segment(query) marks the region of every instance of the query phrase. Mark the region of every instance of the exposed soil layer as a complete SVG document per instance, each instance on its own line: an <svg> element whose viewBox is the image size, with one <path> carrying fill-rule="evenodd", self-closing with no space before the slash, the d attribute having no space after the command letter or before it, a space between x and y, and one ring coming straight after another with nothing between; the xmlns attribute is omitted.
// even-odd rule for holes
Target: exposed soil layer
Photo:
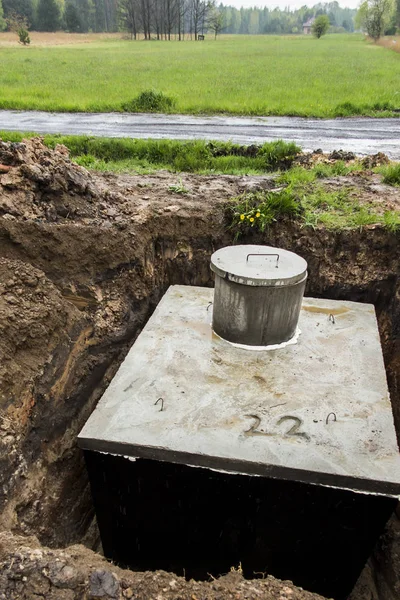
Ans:
<svg viewBox="0 0 400 600"><path fill-rule="evenodd" d="M6 167L0 177L0 529L18 535L36 535L41 544L54 548L83 543L96 549L98 540L86 472L80 451L76 447L76 437L166 288L171 284L212 285L208 261L213 250L233 242L234 231L227 229L225 202L245 190L275 187L272 177L221 177L181 176L187 195L169 190L178 177L167 173L150 176L94 175L70 162L63 146L51 152L37 139L25 144L0 144L0 163ZM281 221L262 234L253 233L242 241L280 246L299 253L310 263L306 295L374 303L377 311L397 429L400 433L400 305L399 276L400 252L397 235L378 226L342 231L302 228L299 222ZM189 583L167 574L131 574L109 566L88 550L75 548L63 554L41 548L38 555L20 549L21 544L34 548L38 542L19 539L5 532L0 553L0 598L56 598L135 597L230 598L253 597L306 599L313 597L272 579L255 583L230 578L212 583ZM372 598L393 599L400 595L400 573L398 521L395 516L361 583ZM381 185L377 176L367 175L357 182L358 195L379 206L400 207L400 190ZM117 589L111 572L127 584L112 595L92 595L90 566L105 571L112 590ZM77 589L52 582L42 561L53 563L57 557L66 562ZM121 596L133 583L134 595ZM358 598L368 598L367 592L359 592ZM178 587L170 592L172 578Z"/></svg>

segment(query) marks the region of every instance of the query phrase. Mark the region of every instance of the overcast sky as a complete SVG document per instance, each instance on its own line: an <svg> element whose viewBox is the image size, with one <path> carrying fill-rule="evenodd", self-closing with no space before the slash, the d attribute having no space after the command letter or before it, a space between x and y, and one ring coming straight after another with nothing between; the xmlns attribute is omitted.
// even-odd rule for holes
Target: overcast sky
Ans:
<svg viewBox="0 0 400 600"><path fill-rule="evenodd" d="M270 9L277 7L284 9L287 5L292 9L300 8L302 5L312 6L318 3L318 0L277 0L273 1L269 0L265 1L245 0L222 0L223 5L230 5L239 8L242 6L247 8L255 6L262 7L266 6ZM339 0L339 5L342 7L357 8L360 3L360 0ZM320 0L323 1L330 1L328 0Z"/></svg>

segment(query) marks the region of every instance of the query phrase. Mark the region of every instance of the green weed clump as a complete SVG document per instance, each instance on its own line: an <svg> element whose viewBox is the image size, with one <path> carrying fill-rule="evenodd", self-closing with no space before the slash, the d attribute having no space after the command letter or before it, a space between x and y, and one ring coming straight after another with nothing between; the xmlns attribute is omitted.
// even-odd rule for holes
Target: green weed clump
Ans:
<svg viewBox="0 0 400 600"><path fill-rule="evenodd" d="M390 231L394 233L400 231L400 213L395 211L385 211L383 221L386 228Z"/></svg>
<svg viewBox="0 0 400 600"><path fill-rule="evenodd" d="M237 235L243 234L252 227L262 232L271 224L286 217L289 218L297 218L302 211L302 207L289 189L285 189L278 192L266 191L248 192L236 198L234 207L230 207L232 221L231 226L237 230Z"/></svg>
<svg viewBox="0 0 400 600"><path fill-rule="evenodd" d="M389 185L394 186L400 186L400 163L394 164L388 166L381 169L383 176L383 182Z"/></svg>
<svg viewBox="0 0 400 600"><path fill-rule="evenodd" d="M301 166L296 166L282 173L277 179L277 183L281 183L289 185L293 187L311 183L317 179L322 179L331 178L339 176L345 176L351 173L365 170L362 163L360 160L347 165L343 160L338 160L332 163L320 163L315 165L310 168L306 168Z"/></svg>
<svg viewBox="0 0 400 600"><path fill-rule="evenodd" d="M130 101L123 103L122 106L123 111L128 112L143 112L147 113L162 112L169 112L176 106L176 100L160 91L152 90L146 90L140 93L139 93L137 97Z"/></svg>
<svg viewBox="0 0 400 600"><path fill-rule="evenodd" d="M363 114L363 109L359 106L356 105L351 102L345 102L337 105L334 111L334 115L337 117L346 117L355 116Z"/></svg>
<svg viewBox="0 0 400 600"><path fill-rule="evenodd" d="M382 101L384 102L377 102L372 105L372 110L376 111L377 112L382 112L386 111L391 112L398 112L398 108L392 103L387 101Z"/></svg>
<svg viewBox="0 0 400 600"><path fill-rule="evenodd" d="M24 133L9 131L11 132L5 131L0 131L0 139L6 142L19 143L24 139L32 137L36 134L33 133Z"/></svg>
<svg viewBox="0 0 400 600"><path fill-rule="evenodd" d="M161 169L165 169L175 172L247 174L263 173L289 166L301 150L293 143L287 143L280 140L253 147L254 153L246 153L246 147L222 142L218 143L219 153L215 152L216 142L210 143L203 140L188 141L170 140L147 140L123 138L98 138L87 136L46 135L43 142L52 149L58 144L64 144L69 148L71 157L79 164L85 167L102 171L127 172L148 172ZM25 137L32 137L34 134L0 132L0 137L6 141L20 141Z"/></svg>
<svg viewBox="0 0 400 600"><path fill-rule="evenodd" d="M363 115L372 116L390 116L399 112L399 108L392 103L387 101L380 101L370 104L363 104L356 105L351 102L345 102L337 105L334 111L334 117L351 117Z"/></svg>
<svg viewBox="0 0 400 600"><path fill-rule="evenodd" d="M189 193L190 190L184 186L183 181L182 183L182 178L179 178L179 182L175 184L170 185L168 189L171 192L179 194L185 194Z"/></svg>
<svg viewBox="0 0 400 600"><path fill-rule="evenodd" d="M331 164L326 164L324 163L318 164L313 167L313 171L317 178L325 178L348 175L350 173L358 171L362 171L364 168L360 160L351 164L347 165L344 161L339 160Z"/></svg>
<svg viewBox="0 0 400 600"><path fill-rule="evenodd" d="M266 142L262 145L242 145L229 142L212 141L207 144L207 149L214 158L231 157L239 157L257 159L257 164L266 166L269 169L273 168L284 167L291 163L301 150L294 142L285 142L281 140L271 142Z"/></svg>
<svg viewBox="0 0 400 600"><path fill-rule="evenodd" d="M265 143L260 147L259 155L265 162L266 169L270 169L280 167L288 167L301 150L294 142L285 142L281 140L276 140L278 141Z"/></svg>
<svg viewBox="0 0 400 600"><path fill-rule="evenodd" d="M293 187L310 183L314 181L316 177L316 173L314 169L307 169L303 167L299 166L294 166L294 167L280 174L277 179L277 184L285 184L293 188Z"/></svg>

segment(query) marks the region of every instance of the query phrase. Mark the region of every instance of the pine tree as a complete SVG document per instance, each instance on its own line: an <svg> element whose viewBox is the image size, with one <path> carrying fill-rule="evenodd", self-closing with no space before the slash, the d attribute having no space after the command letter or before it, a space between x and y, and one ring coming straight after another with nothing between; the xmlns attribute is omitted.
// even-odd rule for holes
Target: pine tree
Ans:
<svg viewBox="0 0 400 600"><path fill-rule="evenodd" d="M82 26L81 32L87 32L91 28L93 19L94 11L95 10L93 4L91 0L76 0L76 5L81 23L81 28Z"/></svg>
<svg viewBox="0 0 400 600"><path fill-rule="evenodd" d="M0 31L4 30L6 27L6 23L4 17L2 2L2 0L0 0Z"/></svg>
<svg viewBox="0 0 400 600"><path fill-rule="evenodd" d="M64 16L66 27L69 32L82 32L82 25L78 10L75 4L70 0L69 0L66 5L65 9Z"/></svg>
<svg viewBox="0 0 400 600"><path fill-rule="evenodd" d="M57 30L60 26L60 10L59 6L55 0L39 0L37 15L37 29L40 31L47 31L52 32Z"/></svg>
<svg viewBox="0 0 400 600"><path fill-rule="evenodd" d="M93 22L92 26L94 31L96 32L105 31L105 24L104 3L100 0L93 0L94 8Z"/></svg>

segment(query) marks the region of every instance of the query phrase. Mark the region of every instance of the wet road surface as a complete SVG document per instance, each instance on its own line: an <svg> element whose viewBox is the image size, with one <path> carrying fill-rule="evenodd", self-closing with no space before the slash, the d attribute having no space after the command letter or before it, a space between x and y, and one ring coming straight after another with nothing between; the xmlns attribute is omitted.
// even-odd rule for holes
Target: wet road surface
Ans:
<svg viewBox="0 0 400 600"><path fill-rule="evenodd" d="M50 113L34 111L0 111L0 130L31 132L41 133L82 134L109 137L192 139L223 140L243 144L256 144L279 139L295 142L305 150L321 149L326 152L338 149L363 154L386 153L391 159L400 160L400 119L382 119L360 118L338 119L308 119L292 117L238 117L147 114L99 113Z"/></svg>

